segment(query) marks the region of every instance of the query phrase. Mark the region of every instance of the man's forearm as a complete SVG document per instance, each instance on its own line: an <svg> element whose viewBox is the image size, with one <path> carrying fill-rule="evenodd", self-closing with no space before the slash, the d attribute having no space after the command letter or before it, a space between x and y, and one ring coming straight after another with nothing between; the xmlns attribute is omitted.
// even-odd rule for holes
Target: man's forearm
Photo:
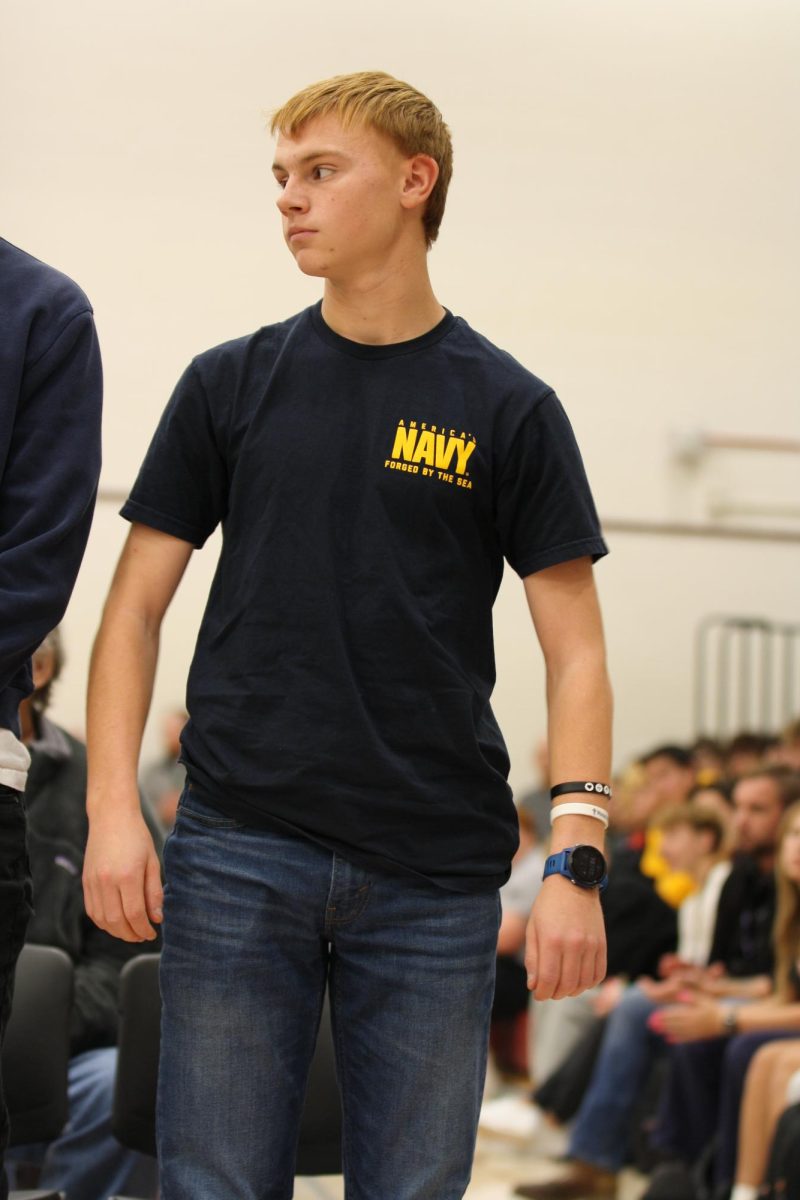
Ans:
<svg viewBox="0 0 800 1200"><path fill-rule="evenodd" d="M575 661L557 670L548 670L548 741L551 785L572 781L590 781L610 783L611 763L612 694L603 654L599 652L590 658ZM563 816L552 825L552 843L555 850L579 841L603 846L603 827L601 822L590 817ZM601 807L607 807L607 798L591 795L590 799ZM562 802L581 800L581 795L559 797Z"/></svg>
<svg viewBox="0 0 800 1200"><path fill-rule="evenodd" d="M99 804L106 805L113 796L121 803L138 803L137 774L142 737L151 701L158 654L159 630L148 625L140 615L115 606L110 601L93 649L89 681L87 727L88 769L87 807L91 819Z"/></svg>

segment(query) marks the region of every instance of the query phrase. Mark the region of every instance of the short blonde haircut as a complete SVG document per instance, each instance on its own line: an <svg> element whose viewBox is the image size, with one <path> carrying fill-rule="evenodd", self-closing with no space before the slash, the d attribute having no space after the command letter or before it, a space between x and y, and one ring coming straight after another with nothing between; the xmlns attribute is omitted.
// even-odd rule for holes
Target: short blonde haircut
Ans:
<svg viewBox="0 0 800 1200"><path fill-rule="evenodd" d="M391 138L404 155L424 154L434 159L439 167L439 174L423 213L423 225L428 248L436 240L444 211L447 192L452 174L452 144L449 130L439 111L431 101L416 89L384 72L360 72L338 76L313 84L296 94L271 116L270 132L291 136L311 119L330 114L335 115L344 127L360 124L374 128Z"/></svg>

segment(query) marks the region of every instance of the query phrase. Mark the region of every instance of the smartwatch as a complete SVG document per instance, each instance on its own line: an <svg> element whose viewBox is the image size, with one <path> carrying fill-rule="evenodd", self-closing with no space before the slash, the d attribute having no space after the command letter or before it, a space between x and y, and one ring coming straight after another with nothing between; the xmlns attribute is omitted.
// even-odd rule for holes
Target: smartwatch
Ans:
<svg viewBox="0 0 800 1200"><path fill-rule="evenodd" d="M608 882L606 861L602 853L593 846L583 844L567 848L548 857L545 863L543 879L554 874L562 875L575 885L584 889L604 891Z"/></svg>

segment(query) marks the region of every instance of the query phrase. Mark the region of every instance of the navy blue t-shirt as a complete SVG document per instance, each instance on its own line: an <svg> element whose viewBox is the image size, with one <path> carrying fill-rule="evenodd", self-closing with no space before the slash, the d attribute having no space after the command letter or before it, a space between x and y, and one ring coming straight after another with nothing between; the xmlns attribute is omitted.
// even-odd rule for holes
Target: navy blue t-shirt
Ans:
<svg viewBox="0 0 800 1200"><path fill-rule="evenodd" d="M491 611L506 559L521 577L582 555L597 558L606 552L576 441L554 391L450 313L429 333L405 343L375 346L349 341L328 328L317 305L288 320L197 356L181 379L164 413L123 515L201 547L220 522L224 539L189 675L183 754L191 786L210 803L251 823L292 830L363 864L416 873L454 891L487 891L505 882L517 841L516 817L507 783L508 755L489 703L495 677Z"/></svg>

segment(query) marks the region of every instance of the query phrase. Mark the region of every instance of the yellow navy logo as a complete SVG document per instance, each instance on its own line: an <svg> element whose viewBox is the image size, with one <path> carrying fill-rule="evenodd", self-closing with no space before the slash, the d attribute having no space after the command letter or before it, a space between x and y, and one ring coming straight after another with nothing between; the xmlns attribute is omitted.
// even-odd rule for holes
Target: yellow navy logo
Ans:
<svg viewBox="0 0 800 1200"><path fill-rule="evenodd" d="M472 482L467 468L470 458L476 447L476 439L472 434L455 428L412 420L406 421L401 419L394 434L390 455L385 460L385 468L436 479L441 482L471 489Z"/></svg>

